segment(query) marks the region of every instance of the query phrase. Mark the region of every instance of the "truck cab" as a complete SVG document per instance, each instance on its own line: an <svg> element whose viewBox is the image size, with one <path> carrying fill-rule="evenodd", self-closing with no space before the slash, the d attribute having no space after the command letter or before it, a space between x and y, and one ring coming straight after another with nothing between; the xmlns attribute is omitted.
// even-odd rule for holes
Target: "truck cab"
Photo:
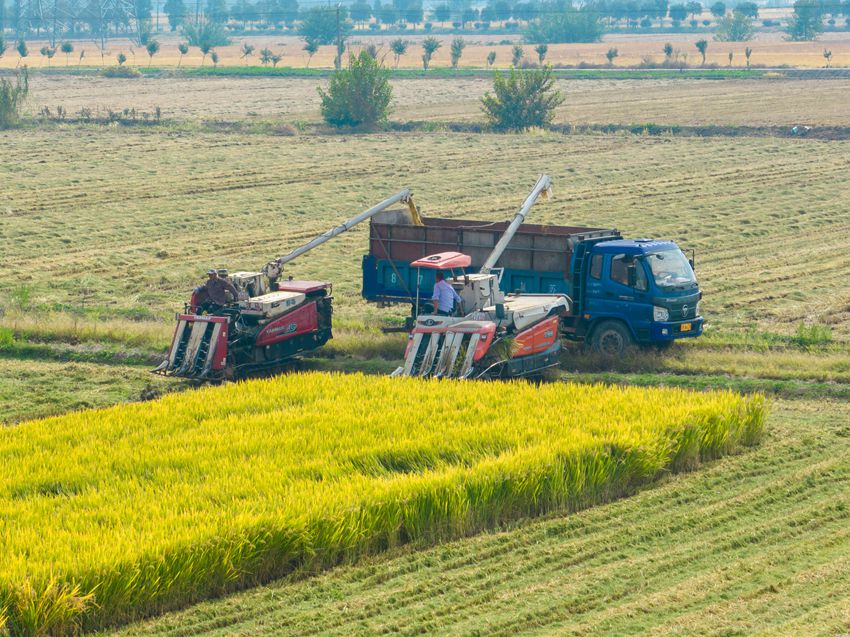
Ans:
<svg viewBox="0 0 850 637"><path fill-rule="evenodd" d="M619 239L595 243L584 257L582 282L579 306L578 335L588 338L594 349L604 354L618 354L631 343L665 345L677 339L697 337L702 333L703 323L699 303L702 297L692 264L674 242L645 239L628 240Z"/></svg>

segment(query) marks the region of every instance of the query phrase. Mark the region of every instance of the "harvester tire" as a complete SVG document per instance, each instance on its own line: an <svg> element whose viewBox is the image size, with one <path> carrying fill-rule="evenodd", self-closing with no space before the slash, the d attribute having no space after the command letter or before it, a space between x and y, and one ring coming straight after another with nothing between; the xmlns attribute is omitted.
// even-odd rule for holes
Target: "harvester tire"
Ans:
<svg viewBox="0 0 850 637"><path fill-rule="evenodd" d="M623 355L632 345L632 339L629 330L621 323L617 321L603 321L593 331L591 346L593 351L607 357L618 357Z"/></svg>

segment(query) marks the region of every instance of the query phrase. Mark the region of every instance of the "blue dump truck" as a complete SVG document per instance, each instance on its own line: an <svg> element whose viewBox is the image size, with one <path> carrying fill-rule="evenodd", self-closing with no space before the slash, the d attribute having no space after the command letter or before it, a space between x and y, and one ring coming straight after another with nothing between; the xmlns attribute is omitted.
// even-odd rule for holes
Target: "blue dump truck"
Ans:
<svg viewBox="0 0 850 637"><path fill-rule="evenodd" d="M569 314L560 321L563 336L568 339L588 342L594 350L609 356L618 356L633 344L665 346L678 339L700 336L704 327L700 309L701 292L691 262L674 242L648 239L625 239L614 229L522 224L492 270L500 275L499 286L506 293L543 294L563 293L569 297ZM466 273L477 272L507 228L507 223L423 217L420 221L401 211L386 211L370 219L369 253L362 260L362 295L366 300L383 305L408 303L415 309L418 282L420 302L431 298L436 271L410 267L413 261L436 253L455 251L470 255L472 262Z"/></svg>

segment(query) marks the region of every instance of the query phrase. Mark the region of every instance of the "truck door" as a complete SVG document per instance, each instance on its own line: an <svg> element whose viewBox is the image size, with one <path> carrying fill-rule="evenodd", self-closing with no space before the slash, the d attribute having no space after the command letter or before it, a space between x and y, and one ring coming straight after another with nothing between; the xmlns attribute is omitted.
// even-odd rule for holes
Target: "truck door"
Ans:
<svg viewBox="0 0 850 637"><path fill-rule="evenodd" d="M610 291L616 299L620 312L630 325L638 341L642 342L650 340L650 326L652 318L652 306L649 291L648 277L643 261L635 255L623 254L611 255L609 274Z"/></svg>
<svg viewBox="0 0 850 637"><path fill-rule="evenodd" d="M648 279L644 265L640 259L633 255L623 253L605 255L603 271L599 280L595 286L597 292L592 306L588 303L592 318L603 316L620 318L628 324L638 341L647 341L650 336L650 325L652 317L652 307L648 289ZM589 284L588 293L592 289ZM591 267L591 282L593 268Z"/></svg>

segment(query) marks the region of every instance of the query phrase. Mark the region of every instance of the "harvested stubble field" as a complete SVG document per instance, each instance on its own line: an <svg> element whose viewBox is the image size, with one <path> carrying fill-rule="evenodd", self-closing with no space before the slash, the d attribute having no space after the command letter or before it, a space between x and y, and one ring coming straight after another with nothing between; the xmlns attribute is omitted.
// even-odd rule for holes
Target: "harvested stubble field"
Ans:
<svg viewBox="0 0 850 637"><path fill-rule="evenodd" d="M696 252L697 270L705 292L704 309L712 330L762 330L792 334L802 320L830 324L837 338L850 334L849 259L845 244L850 225L844 206L848 196L849 143L789 139L648 137L624 135L582 135L396 134L283 137L257 134L74 128L0 133L6 151L19 160L5 167L8 178L0 182L0 231L6 275L0 285L0 295L11 308L18 286L28 286L27 309L38 308L45 321L51 312L134 320L168 320L209 265L251 270L405 186L412 186L425 214L500 220L509 217L539 173L553 175L557 195L552 203L535 208L530 221L618 228L628 236L667 237ZM287 272L297 277L330 279L335 285L336 303L342 317L374 317L386 315L360 301L360 257L367 248L367 227L363 225L293 263Z"/></svg>
<svg viewBox="0 0 850 637"><path fill-rule="evenodd" d="M172 395L153 403L77 413L0 430L2 529L0 536L0 624L15 634L35 635L120 622L301 568L308 571L411 541L425 542L463 535L516 518L554 510L577 509L628 494L644 483L757 443L764 431L764 400L722 392L694 393L671 389L608 388L600 386L443 382L342 375L306 374ZM553 413L552 405L569 406Z"/></svg>
<svg viewBox="0 0 850 637"><path fill-rule="evenodd" d="M728 53L733 52L732 65L737 68L746 67L745 47L753 48L751 63L771 67L782 66L824 68L823 48L829 48L833 53L832 67L850 67L850 32L830 32L821 35L816 42L787 42L783 31L759 31L751 42L714 42L710 32L693 33L607 34L597 43L549 44L546 62L556 65L576 66L582 63L603 66L607 64L606 52L612 47L618 48L617 66L637 66L648 58L658 63L664 60L663 45L669 41L677 51L687 55L686 62L693 67L701 65L701 58L695 46L697 40L705 38L711 42L707 52L706 64L725 67L729 64ZM217 47L221 66L259 65L258 55L243 59L241 48L243 43L253 44L259 52L264 46L283 56L280 66L299 68L334 68L335 46L322 46L311 61L303 50L304 40L292 35L234 37L229 46ZM129 40L115 39L109 42L103 58L97 45L89 41L75 41L75 51L67 59L59 52L51 63L52 67L99 67L116 65L117 54L124 52L130 66L148 67L149 59L143 48L135 47ZM467 44L460 62L461 67L486 68L488 52L495 51L497 55L495 67L505 68L510 65L513 44L521 41L520 35L476 35L463 35ZM194 47L181 59L177 46L180 39L176 35L164 34L156 36L162 48L151 63L157 67L187 67L212 66L209 57L204 61L199 49ZM389 49L389 42L399 36L368 35L358 33L350 39L351 48L356 50L369 44L378 46L388 65L394 67L394 58ZM400 58L399 68L421 68L423 34L407 35L410 45L406 54ZM455 35L437 35L444 45L433 56L432 67L450 67L450 43ZM35 68L48 68L48 59L36 53L48 42L32 40L29 44L31 54L24 62ZM18 56L10 52L0 58L0 68L13 68L19 64ZM526 59L537 61L533 45L525 44L524 48ZM79 51L85 51L84 59L79 60Z"/></svg>
<svg viewBox="0 0 850 637"><path fill-rule="evenodd" d="M701 80L655 79L647 80L561 80L556 83L567 100L557 113L555 123L584 124L643 124L698 126L793 126L799 124L819 126L847 126L850 121L850 80ZM131 108L150 113L160 106L164 118L171 120L277 120L287 123L320 121L318 87L327 85L327 78L238 78L230 77L113 79L109 78L38 75L31 77L31 98L27 108L35 115L46 106L55 112L60 105L73 118L86 108L96 116ZM479 98L493 87L490 78L397 79L392 81L395 99L392 121L466 122L483 120Z"/></svg>
<svg viewBox="0 0 850 637"><path fill-rule="evenodd" d="M850 631L850 558L850 498L846 486L850 477L850 424L846 402L774 402L765 438L757 449L707 465L698 472L674 476L627 499L566 516L556 515L431 548L407 547L308 579L291 578L123 629L119 635L287 636L399 634L514 636L520 634L573 635L696 635L835 636Z"/></svg>

